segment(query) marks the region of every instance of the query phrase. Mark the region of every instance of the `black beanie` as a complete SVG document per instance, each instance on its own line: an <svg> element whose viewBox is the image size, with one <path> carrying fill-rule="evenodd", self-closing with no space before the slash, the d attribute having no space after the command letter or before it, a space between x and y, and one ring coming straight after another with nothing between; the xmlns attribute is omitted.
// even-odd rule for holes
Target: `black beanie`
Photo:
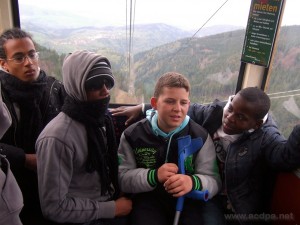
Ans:
<svg viewBox="0 0 300 225"><path fill-rule="evenodd" d="M102 85L100 88L99 84L103 84L103 82L100 82L105 78L109 83L110 81L110 88L112 88L114 86L115 80L111 70L111 66L109 61L106 59L101 59L93 65L88 74L85 83L85 89L88 90L102 88Z"/></svg>

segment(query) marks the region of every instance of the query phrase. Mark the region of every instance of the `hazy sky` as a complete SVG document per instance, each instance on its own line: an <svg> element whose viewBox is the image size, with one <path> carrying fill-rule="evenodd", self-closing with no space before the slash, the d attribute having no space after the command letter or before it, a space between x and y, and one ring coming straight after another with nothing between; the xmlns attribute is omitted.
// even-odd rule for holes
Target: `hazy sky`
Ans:
<svg viewBox="0 0 300 225"><path fill-rule="evenodd" d="M126 23L126 1L128 5L127 15L129 19L129 2L135 3L135 16L134 18L135 24L154 23L160 22L179 27L189 29L199 29L224 3L224 5L218 12L206 25L205 27L222 24L226 24L246 27L251 0L131 0L57 0L19 0L20 5L30 5L32 9L39 8L48 9L66 12L71 12L81 17L92 18L96 21L94 25L97 25L97 21L105 22L108 25L117 25L124 26ZM300 6L300 0L287 0L284 19L282 25L287 25L300 24L300 18L297 13Z"/></svg>

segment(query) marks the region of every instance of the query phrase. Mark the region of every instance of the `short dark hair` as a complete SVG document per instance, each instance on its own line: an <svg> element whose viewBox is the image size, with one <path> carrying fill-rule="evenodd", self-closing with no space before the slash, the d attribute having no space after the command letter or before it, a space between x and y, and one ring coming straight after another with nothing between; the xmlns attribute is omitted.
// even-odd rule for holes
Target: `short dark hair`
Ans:
<svg viewBox="0 0 300 225"><path fill-rule="evenodd" d="M3 32L0 36L0 58L5 59L7 58L6 52L4 46L7 40L12 39L30 38L33 42L31 35L28 33L19 28L12 28Z"/></svg>
<svg viewBox="0 0 300 225"><path fill-rule="evenodd" d="M270 108L270 99L268 95L262 90L256 87L248 87L239 91L238 94L244 99L248 102L253 104L256 110L255 113L256 119L263 119L264 117L268 112Z"/></svg>
<svg viewBox="0 0 300 225"><path fill-rule="evenodd" d="M158 98L162 91L163 87L174 87L183 88L188 92L190 92L191 86L190 88L190 84L186 77L185 77L181 74L174 72L167 72L160 77L156 83L154 91L154 97Z"/></svg>

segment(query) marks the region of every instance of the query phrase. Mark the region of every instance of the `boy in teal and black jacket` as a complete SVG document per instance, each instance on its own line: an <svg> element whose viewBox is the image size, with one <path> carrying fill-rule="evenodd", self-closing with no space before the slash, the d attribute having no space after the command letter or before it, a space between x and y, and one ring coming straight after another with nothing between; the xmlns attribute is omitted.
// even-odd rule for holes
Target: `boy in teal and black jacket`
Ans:
<svg viewBox="0 0 300 225"><path fill-rule="evenodd" d="M187 114L190 102L189 99L190 85L186 78L180 74L176 73L167 73L162 76L158 80L155 88L154 95L151 99L152 109L148 111L148 117L132 125L125 130L121 138L119 149L119 158L120 162L119 171L119 178L121 191L133 194L133 209L132 213L131 224L136 225L141 224L145 225L150 224L162 225L172 223L175 215L175 207L177 198L182 196L193 190L208 190L211 198L219 191L221 184L216 161L216 156L213 143L206 130L191 120ZM192 139L200 137L203 141L203 146L195 153L185 160L186 175L178 174L178 155L177 138L187 135L190 135ZM186 199L179 223L182 224L203 224L201 210L207 204L198 200Z"/></svg>

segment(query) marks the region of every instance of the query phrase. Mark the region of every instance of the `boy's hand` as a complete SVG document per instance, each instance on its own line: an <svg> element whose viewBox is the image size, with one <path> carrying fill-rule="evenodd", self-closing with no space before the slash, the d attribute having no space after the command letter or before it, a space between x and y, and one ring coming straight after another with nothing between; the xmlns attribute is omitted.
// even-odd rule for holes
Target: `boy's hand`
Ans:
<svg viewBox="0 0 300 225"><path fill-rule="evenodd" d="M117 108L112 109L108 110L111 112L112 116L127 116L128 119L126 120L125 124L126 126L131 124L136 121L139 117L142 111L142 104L138 104L140 105L130 106L121 106Z"/></svg>
<svg viewBox="0 0 300 225"><path fill-rule="evenodd" d="M25 166L26 168L36 172L37 170L37 163L36 154L25 154Z"/></svg>
<svg viewBox="0 0 300 225"><path fill-rule="evenodd" d="M162 183L166 182L170 177L176 174L177 174L178 170L178 168L176 164L172 163L166 163L164 164L159 168L157 173L159 182Z"/></svg>
<svg viewBox="0 0 300 225"><path fill-rule="evenodd" d="M168 193L172 194L173 197L180 197L188 193L192 190L193 184L192 179L190 176L182 174L176 174L168 179L164 184L165 189Z"/></svg>
<svg viewBox="0 0 300 225"><path fill-rule="evenodd" d="M124 197L122 197L118 198L115 202L116 207L115 208L115 216L125 216L129 214L131 212L132 208L132 200L128 198Z"/></svg>

